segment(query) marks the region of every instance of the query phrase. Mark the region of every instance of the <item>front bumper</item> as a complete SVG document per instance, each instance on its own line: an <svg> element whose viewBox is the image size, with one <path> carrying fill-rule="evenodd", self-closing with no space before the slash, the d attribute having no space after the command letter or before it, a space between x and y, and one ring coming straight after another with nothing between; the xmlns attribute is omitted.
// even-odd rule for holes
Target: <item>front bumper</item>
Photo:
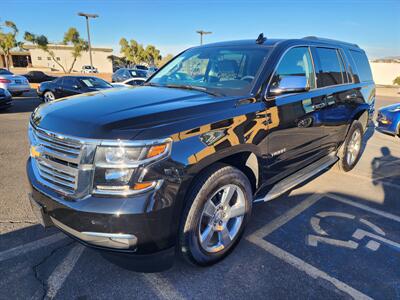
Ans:
<svg viewBox="0 0 400 300"><path fill-rule="evenodd" d="M8 98L0 99L0 109L3 109L8 108L12 106L12 98L10 97Z"/></svg>
<svg viewBox="0 0 400 300"><path fill-rule="evenodd" d="M41 207L45 218L61 230L86 246L117 253L136 254L153 254L174 247L175 242L173 210L173 205L157 209L150 205L159 196L157 192L152 191L130 197L120 198L97 197L90 195L78 201L67 199L47 187L40 184L36 177L29 159L27 165L27 173L32 188L31 199Z"/></svg>

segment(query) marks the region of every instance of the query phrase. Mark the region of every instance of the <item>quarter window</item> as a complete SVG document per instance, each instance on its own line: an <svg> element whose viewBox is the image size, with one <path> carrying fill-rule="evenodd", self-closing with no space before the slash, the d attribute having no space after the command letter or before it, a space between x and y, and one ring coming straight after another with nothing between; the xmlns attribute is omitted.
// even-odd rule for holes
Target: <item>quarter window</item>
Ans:
<svg viewBox="0 0 400 300"><path fill-rule="evenodd" d="M316 52L318 56L319 60L319 71L317 77L317 83L318 87L323 87L341 84L345 83L344 78L345 74L344 73L344 67L338 50L329 48L316 48Z"/></svg>
<svg viewBox="0 0 400 300"><path fill-rule="evenodd" d="M363 52L358 51L350 50L350 53L353 59L357 69L358 73L359 81L363 82L368 81L372 81L373 79L371 71L367 57Z"/></svg>
<svg viewBox="0 0 400 300"><path fill-rule="evenodd" d="M297 47L289 50L284 56L280 62L271 83L271 88L278 87L279 83L282 78L289 76L306 76L308 84L311 89L315 88L315 76L311 57L310 52L308 47Z"/></svg>

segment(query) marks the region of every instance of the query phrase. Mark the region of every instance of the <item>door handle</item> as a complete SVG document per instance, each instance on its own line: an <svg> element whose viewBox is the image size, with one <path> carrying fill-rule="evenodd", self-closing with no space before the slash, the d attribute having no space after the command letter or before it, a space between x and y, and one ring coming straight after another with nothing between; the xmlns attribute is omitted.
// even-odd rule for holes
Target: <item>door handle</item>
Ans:
<svg viewBox="0 0 400 300"><path fill-rule="evenodd" d="M320 103L312 105L313 109L316 110L322 109L322 108L326 107L326 103Z"/></svg>
<svg viewBox="0 0 400 300"><path fill-rule="evenodd" d="M346 99L348 100L357 98L357 94L355 93L351 93L353 94L346 95Z"/></svg>

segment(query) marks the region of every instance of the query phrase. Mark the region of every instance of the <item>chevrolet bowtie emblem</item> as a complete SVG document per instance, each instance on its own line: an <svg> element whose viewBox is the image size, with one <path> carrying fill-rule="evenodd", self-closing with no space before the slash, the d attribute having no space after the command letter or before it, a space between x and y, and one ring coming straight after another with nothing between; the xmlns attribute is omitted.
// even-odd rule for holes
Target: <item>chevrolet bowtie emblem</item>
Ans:
<svg viewBox="0 0 400 300"><path fill-rule="evenodd" d="M33 158L38 158L42 155L41 148L40 146L36 145L32 145L30 148L30 156Z"/></svg>

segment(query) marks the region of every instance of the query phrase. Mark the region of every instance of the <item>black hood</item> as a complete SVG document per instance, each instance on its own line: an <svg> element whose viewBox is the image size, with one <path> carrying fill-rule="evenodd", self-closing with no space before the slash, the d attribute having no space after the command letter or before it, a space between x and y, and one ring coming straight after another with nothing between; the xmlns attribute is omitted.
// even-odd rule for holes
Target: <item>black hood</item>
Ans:
<svg viewBox="0 0 400 300"><path fill-rule="evenodd" d="M183 120L192 118L201 114L206 115L209 110L214 112L220 108L226 107L227 98L218 98L199 91L183 90L173 88L155 87L138 87L134 88L111 89L84 94L62 99L41 105L35 112L33 116L33 123L41 128L62 134L88 138L113 139L117 138L124 139L134 138L140 131Z"/></svg>

